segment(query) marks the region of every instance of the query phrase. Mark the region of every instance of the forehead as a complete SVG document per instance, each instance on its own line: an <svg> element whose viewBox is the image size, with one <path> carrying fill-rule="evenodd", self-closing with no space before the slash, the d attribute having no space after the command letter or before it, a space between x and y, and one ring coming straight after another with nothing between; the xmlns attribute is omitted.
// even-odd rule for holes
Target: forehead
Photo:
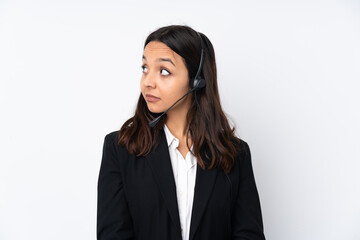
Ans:
<svg viewBox="0 0 360 240"><path fill-rule="evenodd" d="M144 50L144 55L148 61L149 58L152 58L165 57L173 59L175 61L181 57L165 44L161 42L155 41L150 41L146 46Z"/></svg>

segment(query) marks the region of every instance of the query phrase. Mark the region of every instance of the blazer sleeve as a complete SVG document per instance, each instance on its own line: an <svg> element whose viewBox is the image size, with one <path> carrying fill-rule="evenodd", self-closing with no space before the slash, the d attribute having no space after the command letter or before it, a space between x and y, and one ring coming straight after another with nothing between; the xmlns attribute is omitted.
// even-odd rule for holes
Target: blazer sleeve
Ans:
<svg viewBox="0 0 360 240"><path fill-rule="evenodd" d="M242 157L239 159L240 163L239 187L234 210L233 214L232 229L232 239L241 240L266 240L263 231L263 225L262 216L259 197L255 181L251 160L251 156L250 149L248 145L245 141L241 141L244 145L244 151L238 156Z"/></svg>
<svg viewBox="0 0 360 240"><path fill-rule="evenodd" d="M132 219L128 207L126 198L124 192L124 188L120 170L120 165L117 152L117 147L115 141L115 136L114 132L106 135L104 140L101 164L98 179L97 217L97 240L124 240L133 239L134 235Z"/></svg>

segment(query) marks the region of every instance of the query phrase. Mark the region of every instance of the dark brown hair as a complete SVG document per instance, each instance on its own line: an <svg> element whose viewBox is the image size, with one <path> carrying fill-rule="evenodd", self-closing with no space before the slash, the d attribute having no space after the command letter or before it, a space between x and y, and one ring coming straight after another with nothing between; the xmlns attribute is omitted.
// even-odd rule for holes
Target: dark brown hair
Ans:
<svg viewBox="0 0 360 240"><path fill-rule="evenodd" d="M188 143L188 135L189 133L193 141L193 150L192 154L196 156L198 163L203 169L221 168L220 162L221 160L225 172L229 173L234 164L237 151L236 145L240 143L240 139L235 136L235 127L231 128L221 106L217 83L217 73L214 49L210 41L204 34L200 33L205 45L204 54L204 59L202 71L206 84L205 88L198 90L197 95L198 102L206 120L211 140L209 138L205 123L199 110L195 100L195 94L192 93L187 96L192 98L192 103L186 117L187 122L186 143L190 151ZM119 132L119 139L118 144L126 147L130 154L134 153L138 156L146 156L159 142L159 136L167 118L166 113L161 119L152 129L148 123L162 113L149 112L146 102L141 93L140 94L134 116L128 119L122 126ZM189 81L195 77L200 62L201 42L196 31L185 25L169 25L158 29L150 34L147 38L144 45L144 50L149 41L159 41L165 44L171 49L182 57L189 74ZM219 160L215 157L219 155Z"/></svg>

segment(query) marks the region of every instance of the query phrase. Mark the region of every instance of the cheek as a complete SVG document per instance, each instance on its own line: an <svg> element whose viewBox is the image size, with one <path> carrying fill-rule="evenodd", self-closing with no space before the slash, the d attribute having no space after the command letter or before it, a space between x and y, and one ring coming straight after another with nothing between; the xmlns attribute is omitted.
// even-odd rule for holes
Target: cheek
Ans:
<svg viewBox="0 0 360 240"><path fill-rule="evenodd" d="M171 86L162 86L164 87L160 89L160 92L163 97L164 102L165 102L168 104L173 103L182 96L181 94L182 92L181 87L177 85L173 85Z"/></svg>
<svg viewBox="0 0 360 240"><path fill-rule="evenodd" d="M185 76L178 76L177 78L172 80L171 83L166 86L169 92L172 92L172 94L178 95L185 94L189 89L190 91L189 82L189 81L187 77Z"/></svg>
<svg viewBox="0 0 360 240"><path fill-rule="evenodd" d="M172 89L163 94L165 95L164 99L164 103L166 103L166 105L170 107L172 105L187 93L187 89L183 87L179 86L177 87L179 88ZM181 102L183 102L186 97L185 97L177 103L174 107L177 105L181 104Z"/></svg>

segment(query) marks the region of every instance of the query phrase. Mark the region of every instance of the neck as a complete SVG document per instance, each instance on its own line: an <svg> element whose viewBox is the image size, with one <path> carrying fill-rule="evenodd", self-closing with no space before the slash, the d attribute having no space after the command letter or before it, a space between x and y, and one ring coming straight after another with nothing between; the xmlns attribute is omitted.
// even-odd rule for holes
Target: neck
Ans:
<svg viewBox="0 0 360 240"><path fill-rule="evenodd" d="M167 117L166 124L168 128L174 136L180 140L186 139L186 132L188 128L186 128L186 117L190 106L189 101L187 101L175 108L168 112L167 113Z"/></svg>

